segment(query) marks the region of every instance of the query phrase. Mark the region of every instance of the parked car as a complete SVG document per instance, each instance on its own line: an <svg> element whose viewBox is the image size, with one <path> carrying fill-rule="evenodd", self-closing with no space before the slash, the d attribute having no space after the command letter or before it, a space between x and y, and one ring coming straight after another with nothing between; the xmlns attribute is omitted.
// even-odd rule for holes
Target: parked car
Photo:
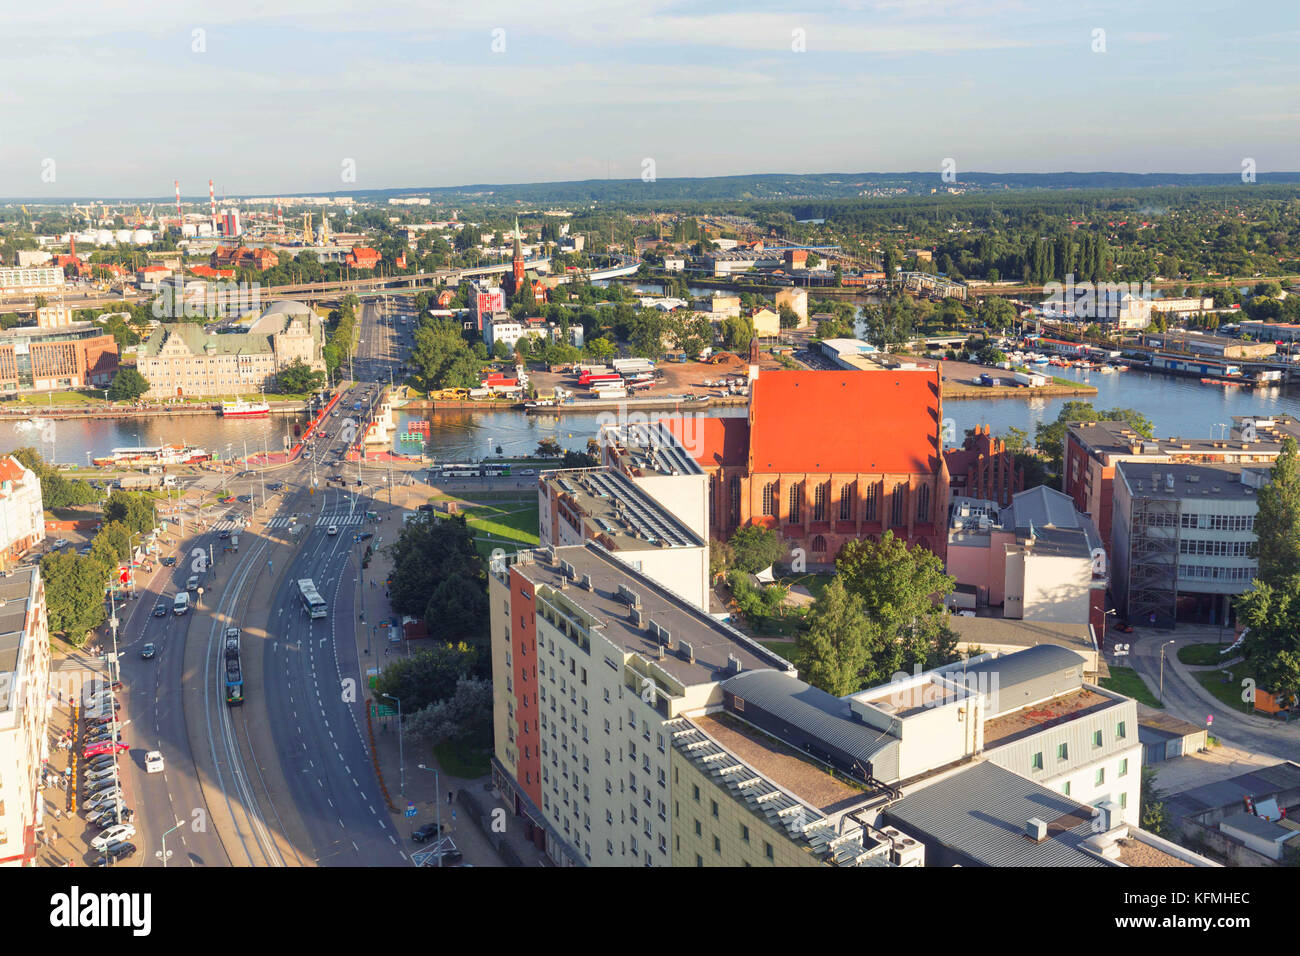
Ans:
<svg viewBox="0 0 1300 956"><path fill-rule="evenodd" d="M53 544L53 549L60 550L66 547L70 542L66 539L61 538L56 540Z"/></svg>
<svg viewBox="0 0 1300 956"><path fill-rule="evenodd" d="M84 808L89 811L104 809L121 804L124 798L120 786L113 786L97 792L83 803Z"/></svg>
<svg viewBox="0 0 1300 956"><path fill-rule="evenodd" d="M416 829L412 834L412 839L419 844L425 842L439 834L439 825L435 822L429 822ZM441 829L445 831L445 826Z"/></svg>
<svg viewBox="0 0 1300 956"><path fill-rule="evenodd" d="M129 750L129 746L123 742L113 742L105 741L86 746L83 750L82 757L86 759L103 754L112 754L114 751L121 752Z"/></svg>
<svg viewBox="0 0 1300 956"><path fill-rule="evenodd" d="M136 851L136 846L128 841L109 845L93 862L94 866L104 866L131 857Z"/></svg>
<svg viewBox="0 0 1300 956"><path fill-rule="evenodd" d="M108 776L88 781L83 788L83 794L87 799L105 791L118 787L118 782L115 776L110 773Z"/></svg>
<svg viewBox="0 0 1300 956"><path fill-rule="evenodd" d="M141 651L141 659L152 659L156 654L156 646L151 642L144 645Z"/></svg>
<svg viewBox="0 0 1300 956"><path fill-rule="evenodd" d="M234 502L236 500L234 496L227 496L218 499L218 503L227 504Z"/></svg>
<svg viewBox="0 0 1300 956"><path fill-rule="evenodd" d="M267 485L268 490L273 491L278 491L283 487L283 483L277 482L273 482Z"/></svg>
<svg viewBox="0 0 1300 956"><path fill-rule="evenodd" d="M367 540L373 538L373 533L369 532L363 532L358 534L356 539L358 542Z"/></svg>
<svg viewBox="0 0 1300 956"><path fill-rule="evenodd" d="M134 817L134 811L128 807L118 807L106 810L90 816L89 823L103 830L120 823L132 821Z"/></svg>
<svg viewBox="0 0 1300 956"><path fill-rule="evenodd" d="M133 824L127 823L119 823L111 826L96 836L91 841L91 847L97 850L102 850L115 843L126 842L135 836L136 830Z"/></svg>

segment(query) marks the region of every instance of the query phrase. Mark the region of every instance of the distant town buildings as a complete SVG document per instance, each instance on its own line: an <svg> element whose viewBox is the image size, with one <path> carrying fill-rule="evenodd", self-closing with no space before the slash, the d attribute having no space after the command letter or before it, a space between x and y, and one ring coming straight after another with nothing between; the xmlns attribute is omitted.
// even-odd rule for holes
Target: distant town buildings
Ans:
<svg viewBox="0 0 1300 956"><path fill-rule="evenodd" d="M279 256L272 250L263 248L229 247L219 245L210 255L209 266L214 269L225 267L243 267L256 269L260 271L275 267L279 264Z"/></svg>
<svg viewBox="0 0 1300 956"><path fill-rule="evenodd" d="M58 266L11 267L0 267L0 296L33 296L37 294L61 293L64 288L64 270Z"/></svg>
<svg viewBox="0 0 1300 956"><path fill-rule="evenodd" d="M119 355L115 338L94 322L69 322L48 326L20 326L0 331L0 395L31 391L41 392L108 386L117 370ZM61 321L58 315L47 313L47 321Z"/></svg>

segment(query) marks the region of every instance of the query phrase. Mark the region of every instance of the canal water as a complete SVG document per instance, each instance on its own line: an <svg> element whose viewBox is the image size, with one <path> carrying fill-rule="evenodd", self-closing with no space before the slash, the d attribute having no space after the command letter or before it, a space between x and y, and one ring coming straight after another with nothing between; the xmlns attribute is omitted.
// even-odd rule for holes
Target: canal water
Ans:
<svg viewBox="0 0 1300 956"><path fill-rule="evenodd" d="M28 421L0 421L0 454L25 446L36 447L45 459L67 464L87 465L90 458L108 454L113 448L185 444L204 449L208 454L244 456L245 442L248 454L261 450L282 451L293 436L293 424L307 421L304 415L280 414L259 418L223 418L214 413L210 415L165 417L159 416L114 420L56 420L35 416Z"/></svg>

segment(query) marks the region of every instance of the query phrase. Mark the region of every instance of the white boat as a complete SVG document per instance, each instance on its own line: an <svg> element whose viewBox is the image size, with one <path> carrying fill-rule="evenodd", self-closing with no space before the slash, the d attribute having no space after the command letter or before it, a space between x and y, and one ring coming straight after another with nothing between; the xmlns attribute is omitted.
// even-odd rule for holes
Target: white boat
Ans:
<svg viewBox="0 0 1300 956"><path fill-rule="evenodd" d="M232 402L223 402L221 406L221 413L223 417L248 417L268 415L270 410L268 403L264 401L250 402L243 400Z"/></svg>

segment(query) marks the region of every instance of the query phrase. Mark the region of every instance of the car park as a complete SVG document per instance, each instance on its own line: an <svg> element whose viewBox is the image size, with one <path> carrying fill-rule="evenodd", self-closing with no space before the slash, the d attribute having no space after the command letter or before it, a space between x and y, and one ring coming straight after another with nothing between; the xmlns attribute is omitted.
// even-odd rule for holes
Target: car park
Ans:
<svg viewBox="0 0 1300 956"><path fill-rule="evenodd" d="M111 826L90 840L93 849L102 850L115 843L126 842L135 836L136 830L133 824L127 823L119 823Z"/></svg>
<svg viewBox="0 0 1300 956"><path fill-rule="evenodd" d="M141 659L152 659L156 654L156 646L151 642L144 645L141 651Z"/></svg>
<svg viewBox="0 0 1300 956"><path fill-rule="evenodd" d="M165 603L159 602L161 603L156 604L152 614L155 617L165 617L168 609Z"/></svg>

